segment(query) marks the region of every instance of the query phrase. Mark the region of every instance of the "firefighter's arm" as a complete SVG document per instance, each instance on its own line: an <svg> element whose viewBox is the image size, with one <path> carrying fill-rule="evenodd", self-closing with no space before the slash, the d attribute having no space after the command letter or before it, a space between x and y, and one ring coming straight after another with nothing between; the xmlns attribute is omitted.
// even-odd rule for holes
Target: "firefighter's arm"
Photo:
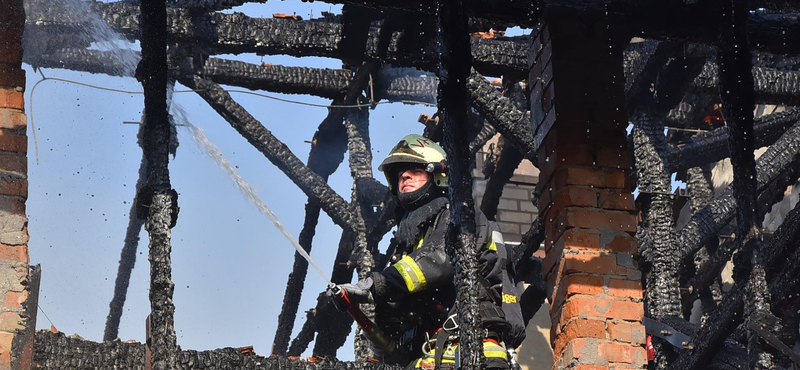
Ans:
<svg viewBox="0 0 800 370"><path fill-rule="evenodd" d="M453 270L445 250L443 238L440 243L423 243L422 247L407 255L381 272L373 274L374 286L373 293L378 297L383 297L394 300L401 299L409 295L430 289L434 289L453 281Z"/></svg>

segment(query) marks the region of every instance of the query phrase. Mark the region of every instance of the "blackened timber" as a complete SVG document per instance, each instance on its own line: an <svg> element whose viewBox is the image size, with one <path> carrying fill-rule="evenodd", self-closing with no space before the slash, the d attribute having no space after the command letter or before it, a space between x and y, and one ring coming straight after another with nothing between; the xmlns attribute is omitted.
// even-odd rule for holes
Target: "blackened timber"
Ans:
<svg viewBox="0 0 800 370"><path fill-rule="evenodd" d="M68 337L61 333L52 333L48 330L41 330L35 333L34 350L34 361L37 369L45 370L82 369L108 369L131 370L143 369L145 365L145 344L116 341L104 342L95 342L75 337ZM314 363L294 360L277 356L265 357L240 353L236 348L224 348L216 350L204 351L184 350L176 354L177 360L173 370L273 370L277 369L296 370L403 370L403 367L365 362L342 362L330 359Z"/></svg>
<svg viewBox="0 0 800 370"><path fill-rule="evenodd" d="M283 93L312 95L331 98L338 98L345 94L353 83L352 71L344 69L319 69L303 67L289 67L276 65L264 66L237 61L214 58L210 58L206 63L202 71L203 76L219 84L238 86L256 90L263 90ZM402 101L409 100L427 103L435 103L435 94L437 81L435 77L423 77L401 76L390 78L381 78L379 73L375 77L374 94L374 100Z"/></svg>
<svg viewBox="0 0 800 370"><path fill-rule="evenodd" d="M447 173L449 181L449 191L450 217L445 240L446 247L453 269L459 320L460 357L456 360L466 370L477 370L482 368L484 363L483 348L483 331L477 299L478 294L476 241L475 236L475 212L473 198L471 194L472 180L469 169L469 145L468 130L464 127L468 121L468 93L467 82L472 64L465 2L461 0L441 0L436 2L436 35L438 43L439 111L443 128L443 147L447 154Z"/></svg>
<svg viewBox="0 0 800 370"><path fill-rule="evenodd" d="M168 7L190 8L194 8L206 10L219 10L228 9L246 4L247 3L266 3L268 0L165 0Z"/></svg>
<svg viewBox="0 0 800 370"><path fill-rule="evenodd" d="M367 179L372 179L372 155L369 134L369 112L367 108L360 109L354 108L348 110L345 119L348 136L348 156L351 174L353 178L352 197L351 201L354 205L355 221L355 238L353 252L356 258L358 276L359 280L367 279L375 266L375 260L368 244L368 232L365 219L372 217L372 207L359 199L362 191L360 186ZM355 345L355 353L357 361L362 361L373 356L368 341L357 334ZM359 306L366 316L374 320L375 309L373 304L363 304ZM359 67L359 74L363 68L367 75L371 67L365 64ZM357 333L361 333L362 328L358 328Z"/></svg>
<svg viewBox="0 0 800 370"><path fill-rule="evenodd" d="M150 348L152 352L149 365L156 370L173 370L177 363L177 339L174 327L174 305L173 300L174 286L171 275L171 228L175 226L177 215L177 192L171 187L168 166L171 129L168 116L167 95L167 12L163 0L142 0L140 4L141 10L141 38L142 58L136 71L136 78L141 81L144 91L144 124L142 138L143 155L147 163L146 174L146 185L137 192L137 214L141 217L145 217L145 227L149 235L150 286L149 291L151 314Z"/></svg>
<svg viewBox="0 0 800 370"><path fill-rule="evenodd" d="M198 77L192 79L184 78L179 81L185 85L195 90L216 111L224 118L246 139L280 169L309 197L315 199L336 224L344 229L351 230L353 226L353 214L351 206L319 177L306 167L291 151L287 146L274 137L270 131L231 98L229 94L216 84Z"/></svg>
<svg viewBox="0 0 800 370"><path fill-rule="evenodd" d="M344 153L347 149L347 134L341 119L329 115L320 124L314 136L307 163L310 170L317 174L325 181L338 167L344 158ZM288 279L283 302L279 316L272 349L272 355L284 355L286 352L304 286L304 282L307 275L308 263L299 253L295 253L293 267ZM298 237L298 242L307 252L311 251L313 238L316 230L321 209L319 203L310 197L305 207L305 217L303 227ZM307 322L302 329L311 324ZM313 327L311 336L313 340Z"/></svg>
<svg viewBox="0 0 800 370"><path fill-rule="evenodd" d="M752 69L753 84L752 89L755 95L755 102L759 104L790 105L792 106L800 104L800 72L761 67L747 67ZM703 70L692 83L690 90L699 93L708 94L718 89L720 81L719 68L717 64L712 62L708 62L703 66Z"/></svg>
<svg viewBox="0 0 800 370"><path fill-rule="evenodd" d="M736 217L737 223L736 236L745 236L755 224L754 217L757 193L756 170L754 151L753 113L755 106L755 98L753 92L754 83L745 25L748 13L742 0L722 0L720 12L722 18L719 33L720 44L718 61L720 72L719 90L722 103L722 113L729 128L729 148L734 177L732 186L737 208Z"/></svg>
<svg viewBox="0 0 800 370"><path fill-rule="evenodd" d="M672 365L674 369L693 369L706 363L718 350L724 341L744 319L742 315L744 306L743 292L746 281L737 281L731 289L725 295L718 307L709 317L693 338L692 342L695 346L695 350L683 352ZM775 280L770 286L770 294L774 297L784 297L795 291L800 280L800 264L791 263L800 257L800 249L796 248L795 242L800 234L800 207L796 207L789 214L782 225L776 230L763 252L763 266L777 266L783 257L788 255L790 248L795 248L794 256L788 259L787 269L775 275ZM736 240L736 244L744 244L747 238L743 237Z"/></svg>
<svg viewBox="0 0 800 370"><path fill-rule="evenodd" d="M467 80L467 97L471 105L499 132L525 157L535 162L536 157L532 133L529 122L526 118L525 112L515 107L512 101L505 97L480 74L473 69Z"/></svg>
<svg viewBox="0 0 800 370"><path fill-rule="evenodd" d="M689 168L724 159L729 156L730 150L728 143L730 134L727 126L715 130L695 135L688 141L675 146L670 146L669 158L672 172L680 171ZM755 119L753 128L755 143L755 147L760 147L770 145L782 135L787 129L800 120L800 109L793 108L783 112L774 113Z"/></svg>
<svg viewBox="0 0 800 370"><path fill-rule="evenodd" d="M337 351L345 342L350 332L353 321L351 316L335 308L326 295L323 293L318 296L316 314L314 318L317 335L312 353L313 356L319 356L329 358L335 358ZM343 230L340 239L331 277L331 281L335 284L351 283L356 263L351 260L355 237L355 232L351 230Z"/></svg>
<svg viewBox="0 0 800 370"><path fill-rule="evenodd" d="M497 167L487 182L485 191L481 203L481 209L490 220L494 220L497 213L497 208L505 185L511 179L516 169L523 160L522 154L514 147L506 142L501 152Z"/></svg>
<svg viewBox="0 0 800 370"><path fill-rule="evenodd" d="M714 235L735 216L736 206L732 190L729 186L722 195L695 214L689 222L678 233L678 243L681 247L681 256L685 257L693 253L702 246L704 242ZM790 166L797 166L800 149L800 123L797 123L790 128L756 161L757 186L760 191L783 171Z"/></svg>
<svg viewBox="0 0 800 370"><path fill-rule="evenodd" d="M317 314L315 309L307 310L307 318L300 331L290 345L287 352L286 351L287 356L300 356L307 348L311 341L313 341L315 333L314 316ZM272 353L275 353L274 349Z"/></svg>
<svg viewBox="0 0 800 370"><path fill-rule="evenodd" d="M113 296L109 306L109 313L106 320L103 339L105 341L110 341L117 338L121 316L126 299L132 271L135 265L136 259L136 253L139 243L139 235L144 225L144 221L137 217L136 206L137 205L135 197L129 212L129 220L122 248ZM135 186L135 191L137 191L145 185L146 179L146 159L143 157L141 161L138 173L139 176Z"/></svg>
<svg viewBox="0 0 800 370"><path fill-rule="evenodd" d="M260 55L284 54L294 56L310 56L342 58L338 45L341 38L342 24L318 20L306 21L287 19L252 18L240 13L228 14L211 12L201 23L186 9L174 8L169 10L169 32L171 41L203 44L211 54L227 54L256 53ZM525 78L527 74L527 42L486 39L469 39L475 68L487 75L496 76L504 75ZM370 32L366 52L367 56L395 66L409 66L431 71L436 70L436 58L434 40L430 40L425 47L410 51L398 49L403 36L402 32L394 32L386 55L378 55L378 49L380 29L373 28ZM138 38L138 8L125 3L95 3L91 5L102 19L113 28L132 40ZM64 17L60 12L40 12L29 17L28 21L42 27L54 28L56 33L71 28L79 30L88 20L83 16Z"/></svg>

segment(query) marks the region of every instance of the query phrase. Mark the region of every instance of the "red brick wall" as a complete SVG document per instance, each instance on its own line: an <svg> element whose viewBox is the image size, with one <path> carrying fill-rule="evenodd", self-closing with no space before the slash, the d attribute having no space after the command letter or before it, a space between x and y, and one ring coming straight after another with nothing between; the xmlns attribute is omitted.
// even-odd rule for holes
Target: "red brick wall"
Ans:
<svg viewBox="0 0 800 370"><path fill-rule="evenodd" d="M532 67L530 76L532 121L540 170L538 208L546 224L545 259L543 265L551 306L551 342L554 352L554 369L642 369L646 364L644 328L641 324L643 314L641 276L634 258L637 251L635 208L628 177L631 166L626 137L627 118L623 90L622 51L627 43L609 32L607 25L586 23L567 18L549 15L545 24L535 33L530 58Z"/></svg>
<svg viewBox="0 0 800 370"><path fill-rule="evenodd" d="M0 300L0 369L21 368L30 368L30 344L27 333L34 320L30 316L30 310L26 310L28 296L29 262L27 244L28 238L25 208L28 187L27 176L27 125L24 107L25 71L21 69L22 55L22 36L25 18L21 0L1 0L0 5Z"/></svg>

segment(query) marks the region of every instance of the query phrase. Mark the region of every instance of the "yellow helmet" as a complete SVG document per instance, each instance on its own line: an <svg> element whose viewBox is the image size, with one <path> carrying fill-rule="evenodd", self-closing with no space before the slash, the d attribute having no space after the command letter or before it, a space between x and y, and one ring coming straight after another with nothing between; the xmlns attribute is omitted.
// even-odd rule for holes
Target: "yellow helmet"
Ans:
<svg viewBox="0 0 800 370"><path fill-rule="evenodd" d="M395 183L397 180L397 174L392 169L395 165L402 164L418 164L428 172L433 174L433 185L440 188L448 188L448 178L445 169L446 153L441 147L431 140L420 135L414 134L403 137L379 166L379 170L384 172L389 187L392 192L395 192Z"/></svg>

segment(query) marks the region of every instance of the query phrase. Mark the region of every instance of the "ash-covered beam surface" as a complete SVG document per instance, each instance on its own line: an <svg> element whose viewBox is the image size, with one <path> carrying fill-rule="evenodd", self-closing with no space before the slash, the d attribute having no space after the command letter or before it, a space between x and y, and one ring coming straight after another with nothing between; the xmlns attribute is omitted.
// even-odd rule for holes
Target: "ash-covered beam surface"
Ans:
<svg viewBox="0 0 800 370"><path fill-rule="evenodd" d="M68 337L61 333L53 333L48 330L37 331L34 346L34 362L39 370L89 369L145 370L145 345L140 343L128 343L119 341L95 342L76 337ZM176 353L175 370L347 370L401 370L405 367L365 362L343 362L327 360L312 363L275 356L269 357L242 354L236 348L222 348L208 351L183 350Z"/></svg>
<svg viewBox="0 0 800 370"><path fill-rule="evenodd" d="M753 90L756 103L761 104L786 105L797 105L800 100L800 71L780 70L772 68L760 67L752 67ZM703 67L702 71L692 83L689 90L704 94L711 94L719 90L720 78L719 67L717 63L713 62L707 62Z"/></svg>
<svg viewBox="0 0 800 370"><path fill-rule="evenodd" d="M265 3L269 0L166 0L167 7L193 8L207 10L219 10L228 9L250 3Z"/></svg>
<svg viewBox="0 0 800 370"><path fill-rule="evenodd" d="M321 178L306 167L291 151L286 145L281 142L262 124L231 98L229 94L217 84L198 77L181 79L180 82L193 89L216 111L224 118L246 139L289 177L306 195L315 199L336 224L344 229L353 230L353 217L352 207Z"/></svg>

